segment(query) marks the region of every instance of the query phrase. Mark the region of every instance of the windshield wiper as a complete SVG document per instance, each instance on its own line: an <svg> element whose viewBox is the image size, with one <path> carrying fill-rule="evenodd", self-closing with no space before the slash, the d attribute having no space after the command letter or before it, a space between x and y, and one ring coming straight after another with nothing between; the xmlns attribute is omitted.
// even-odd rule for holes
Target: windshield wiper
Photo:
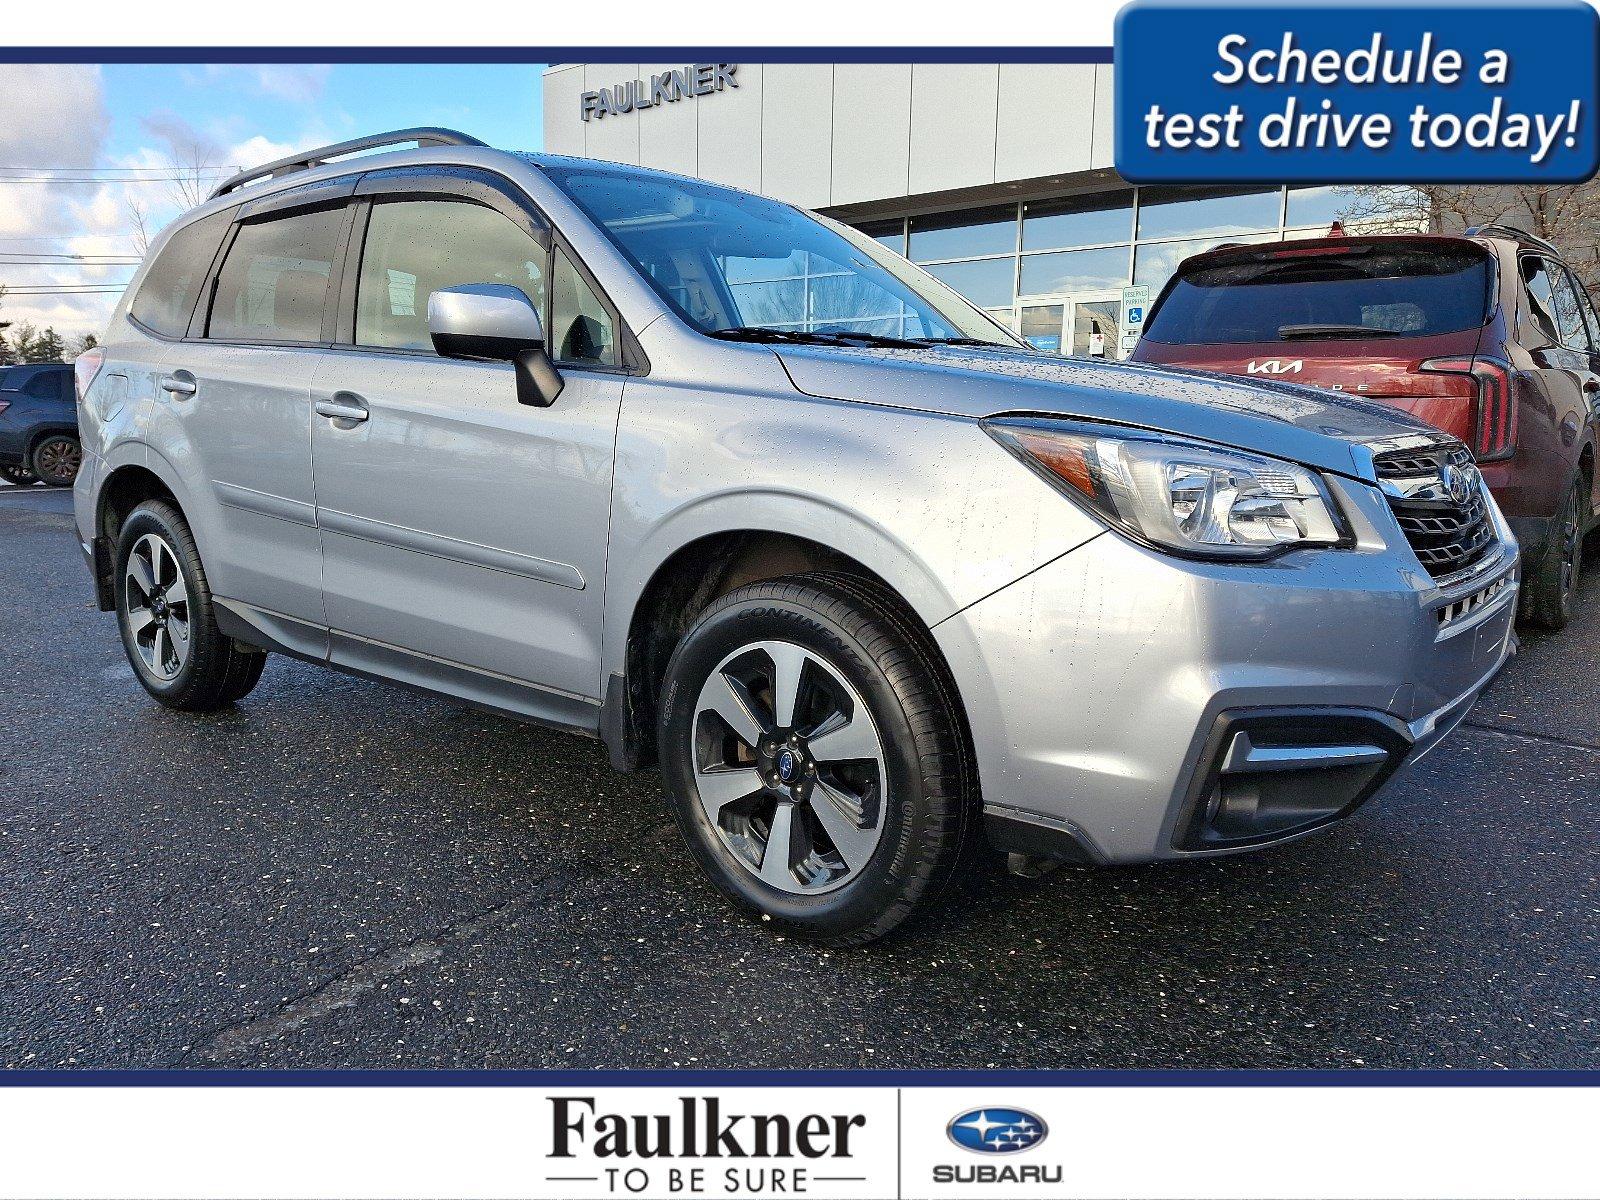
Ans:
<svg viewBox="0 0 1600 1200"><path fill-rule="evenodd" d="M1005 343L970 337L934 337L917 339L921 344L965 347L982 347L996 349L1018 349L1022 347L1012 346Z"/></svg>
<svg viewBox="0 0 1600 1200"><path fill-rule="evenodd" d="M1293 340L1325 337L1334 338L1355 338L1404 336L1403 331L1352 324L1328 323L1286 324L1278 329L1279 340Z"/></svg>
<svg viewBox="0 0 1600 1200"><path fill-rule="evenodd" d="M788 330L754 326L737 326L710 331L711 336L728 340L825 345L864 345L903 348L919 348L927 343L920 341L856 331L808 331Z"/></svg>

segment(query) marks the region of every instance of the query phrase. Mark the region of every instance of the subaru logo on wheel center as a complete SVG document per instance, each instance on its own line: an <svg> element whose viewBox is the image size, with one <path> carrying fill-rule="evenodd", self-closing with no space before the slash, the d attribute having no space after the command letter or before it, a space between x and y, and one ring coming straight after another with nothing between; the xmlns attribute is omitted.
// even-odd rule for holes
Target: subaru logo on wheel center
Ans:
<svg viewBox="0 0 1600 1200"><path fill-rule="evenodd" d="M948 1124L947 1132L951 1141L965 1149L985 1154L1005 1154L1029 1149L1043 1140L1048 1132L1044 1120L1027 1111L1006 1107L988 1107L961 1113Z"/></svg>
<svg viewBox="0 0 1600 1200"><path fill-rule="evenodd" d="M777 755L775 764L780 780L785 783L792 783L798 773L798 758L792 750L785 748Z"/></svg>

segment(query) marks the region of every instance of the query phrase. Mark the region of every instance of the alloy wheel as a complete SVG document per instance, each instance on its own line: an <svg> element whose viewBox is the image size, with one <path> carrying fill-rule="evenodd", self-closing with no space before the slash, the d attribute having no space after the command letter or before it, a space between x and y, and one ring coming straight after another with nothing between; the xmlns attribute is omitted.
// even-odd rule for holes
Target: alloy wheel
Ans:
<svg viewBox="0 0 1600 1200"><path fill-rule="evenodd" d="M52 437L40 444L33 458L41 480L54 486L67 486L73 483L81 465L82 449L77 440L65 437Z"/></svg>
<svg viewBox="0 0 1600 1200"><path fill-rule="evenodd" d="M147 670L159 680L170 681L178 676L190 654L192 636L188 595L181 563L169 542L154 533L142 535L134 545L126 564L125 603L129 631L136 649Z"/></svg>
<svg viewBox="0 0 1600 1200"><path fill-rule="evenodd" d="M746 870L773 888L795 894L816 894L842 887L868 864L882 837L887 789L883 742L861 695L831 663L804 647L784 641L759 641L735 650L709 675L698 696L690 736L695 785L704 814L724 846Z"/></svg>

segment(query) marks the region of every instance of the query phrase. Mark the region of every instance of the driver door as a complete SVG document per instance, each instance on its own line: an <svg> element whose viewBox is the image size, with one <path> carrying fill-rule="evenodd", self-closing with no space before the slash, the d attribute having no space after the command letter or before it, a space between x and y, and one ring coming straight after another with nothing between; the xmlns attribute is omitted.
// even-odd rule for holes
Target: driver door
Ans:
<svg viewBox="0 0 1600 1200"><path fill-rule="evenodd" d="M496 691L507 680L545 688L563 718L599 697L601 608L615 431L625 377L618 358L617 317L536 215L509 196L481 185L467 192L456 175L429 192L413 173L391 172L364 178L346 267L341 346L325 352L312 393L312 445L318 517L323 539L323 588L334 661L471 695ZM539 308L566 385L553 407L521 406L510 364L443 359L433 352L427 329L428 296L436 289L471 283L507 283L521 288Z"/></svg>

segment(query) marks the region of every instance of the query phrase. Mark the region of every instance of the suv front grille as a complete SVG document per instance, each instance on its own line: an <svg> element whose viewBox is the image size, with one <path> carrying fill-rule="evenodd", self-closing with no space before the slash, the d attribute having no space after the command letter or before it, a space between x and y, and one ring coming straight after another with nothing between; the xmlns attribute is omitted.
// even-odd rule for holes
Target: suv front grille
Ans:
<svg viewBox="0 0 1600 1200"><path fill-rule="evenodd" d="M1377 477L1400 526L1417 557L1435 579L1454 575L1479 561L1496 546L1496 540L1471 452L1460 443L1447 443L1425 449L1396 451L1374 457ZM1450 499L1444 477L1447 468L1465 474L1473 483L1465 503Z"/></svg>

